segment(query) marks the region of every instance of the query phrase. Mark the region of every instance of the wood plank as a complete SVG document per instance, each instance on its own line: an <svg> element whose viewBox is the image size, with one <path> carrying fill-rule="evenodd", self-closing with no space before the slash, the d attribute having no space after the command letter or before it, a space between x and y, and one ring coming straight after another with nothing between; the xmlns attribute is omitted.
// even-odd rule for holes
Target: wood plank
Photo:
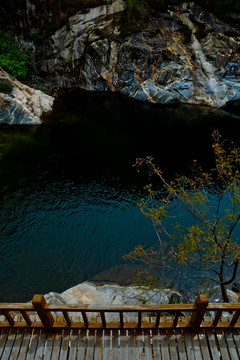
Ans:
<svg viewBox="0 0 240 360"><path fill-rule="evenodd" d="M95 330L89 330L87 338L87 347L86 356L86 360L92 360L93 358L94 353L95 337ZM110 345L110 336L108 336L109 340L109 347ZM105 331L109 333L109 330L107 330ZM105 339L104 340L105 342ZM109 356L108 357L109 359Z"/></svg>
<svg viewBox="0 0 240 360"><path fill-rule="evenodd" d="M18 356L22 342L24 334L24 329L19 329L18 334L17 332L16 338L14 343L12 352L11 353L11 360L16 360Z"/></svg>
<svg viewBox="0 0 240 360"><path fill-rule="evenodd" d="M103 349L103 360L109 359L110 357L110 330L104 330L104 334Z"/></svg>
<svg viewBox="0 0 240 360"><path fill-rule="evenodd" d="M34 360L39 360L43 359L43 356L46 343L47 335L45 331L46 330L42 330L40 334L37 346L35 358Z"/></svg>
<svg viewBox="0 0 240 360"><path fill-rule="evenodd" d="M198 335L197 333L193 333L191 338L192 340L193 349L195 357L195 360L204 360L202 356L200 343L199 340Z"/></svg>
<svg viewBox="0 0 240 360"><path fill-rule="evenodd" d="M211 360L211 356L209 350L208 344L207 343L205 331L202 329L201 328L198 332L198 336L201 350L202 354L204 360Z"/></svg>
<svg viewBox="0 0 240 360"><path fill-rule="evenodd" d="M10 332L10 330L8 329L3 329L1 333L0 342L0 359L1 357L1 356L5 348L5 346L8 336Z"/></svg>
<svg viewBox="0 0 240 360"><path fill-rule="evenodd" d="M135 332L135 336L136 352L136 358L140 360L144 359L143 358L143 337L142 330L138 330Z"/></svg>
<svg viewBox="0 0 240 360"><path fill-rule="evenodd" d="M47 336L46 347L45 351L44 360L51 360L52 353L53 349L54 337L54 333L48 333Z"/></svg>
<svg viewBox="0 0 240 360"><path fill-rule="evenodd" d="M153 356L151 342L151 335L150 330L145 330L144 333L144 342L145 356L145 360L152 360Z"/></svg>
<svg viewBox="0 0 240 360"><path fill-rule="evenodd" d="M120 360L125 360L127 359L128 347L128 336L126 334L126 330L120 330Z"/></svg>
<svg viewBox="0 0 240 360"><path fill-rule="evenodd" d="M234 342L233 339L230 329L225 329L224 332L226 341L228 348L230 354L231 360L239 360L239 359L236 347Z"/></svg>
<svg viewBox="0 0 240 360"><path fill-rule="evenodd" d="M60 351L61 347L62 335L62 330L57 330L55 334L53 347L51 360L58 360L59 358Z"/></svg>
<svg viewBox="0 0 240 360"><path fill-rule="evenodd" d="M119 331L117 330L112 330L112 360L118 360L119 356L118 339Z"/></svg>
<svg viewBox="0 0 240 360"><path fill-rule="evenodd" d="M87 342L87 331L89 330L81 329L79 334L78 349L78 355L77 360L81 360L85 359L85 355Z"/></svg>
<svg viewBox="0 0 240 360"><path fill-rule="evenodd" d="M18 360L25 360L27 356L28 348L29 350L29 345L33 330L29 329L26 329L24 335L21 346L20 351L18 356Z"/></svg>
<svg viewBox="0 0 240 360"><path fill-rule="evenodd" d="M177 349L176 336L173 330L167 330L167 334L169 346L169 350L171 359L176 359L178 358Z"/></svg>
<svg viewBox="0 0 240 360"><path fill-rule="evenodd" d="M186 350L188 358L188 359L195 360L195 356L193 347L192 338L192 334L189 330L185 330L187 331L184 331L184 336L185 340Z"/></svg>
<svg viewBox="0 0 240 360"><path fill-rule="evenodd" d="M160 337L160 342L161 348L162 360L168 360L170 359L169 348L168 349L167 335L166 330L162 329L159 331Z"/></svg>
<svg viewBox="0 0 240 360"><path fill-rule="evenodd" d="M220 360L219 349L218 351L217 345L216 343L214 334L212 329L208 329L207 328L206 333L209 343L209 349L212 355L213 360Z"/></svg>
<svg viewBox="0 0 240 360"><path fill-rule="evenodd" d="M128 333L128 360L136 360L135 342L135 330L129 330Z"/></svg>
<svg viewBox="0 0 240 360"><path fill-rule="evenodd" d="M146 304L142 305L127 305L129 304L123 305L116 305L112 304L106 305L98 305L94 304L84 305L66 305L62 304L60 305L50 304L46 304L45 309L50 310L53 312L62 312L62 310L77 312L85 311L90 313L94 313L102 311L109 312L118 312L122 311L126 313L133 313L131 312L138 313L139 311L146 312L155 312L160 311L167 312L172 311L170 312L178 311L183 312L195 310L198 308L195 304L172 304L150 305ZM5 309L10 310L15 310L14 304L10 304L14 307L8 306L5 307L5 305L9 305L4 303L4 310ZM234 307L228 306L231 310L236 309L240 309L240 305L235 304ZM227 308L227 304L217 304L217 309L222 309L221 305ZM216 306L213 306L213 309L216 309ZM1 303L0 305L0 311L1 309Z"/></svg>
<svg viewBox="0 0 240 360"><path fill-rule="evenodd" d="M231 360L231 358L230 358L227 346L225 339L225 337L223 331L221 329L217 329L215 335L217 338L219 345L222 358L227 360Z"/></svg>
<svg viewBox="0 0 240 360"><path fill-rule="evenodd" d="M239 359L240 357L240 336L239 329L234 329L232 330L234 341L235 342L238 353Z"/></svg>
<svg viewBox="0 0 240 360"><path fill-rule="evenodd" d="M154 360L161 360L160 346L160 342L159 333L157 330L153 330L152 333L153 341L152 339L153 347Z"/></svg>
<svg viewBox="0 0 240 360"><path fill-rule="evenodd" d="M96 333L96 340L95 351L94 360L100 360L102 359L103 347L103 330L97 330Z"/></svg>
<svg viewBox="0 0 240 360"><path fill-rule="evenodd" d="M70 346L68 360L75 360L77 355L77 349L79 333L79 332L80 331L75 329L71 331L70 340Z"/></svg>
<svg viewBox="0 0 240 360"><path fill-rule="evenodd" d="M179 359L182 360L187 360L187 356L186 351L184 337L184 332L181 331L183 330L177 329L175 331L176 335L178 350Z"/></svg>
<svg viewBox="0 0 240 360"><path fill-rule="evenodd" d="M68 330L64 329L62 335L62 340L60 352L59 360L67 360L68 355L69 351L70 332L70 330Z"/></svg>
<svg viewBox="0 0 240 360"><path fill-rule="evenodd" d="M40 331L39 329L35 329L32 335L30 342L28 351L28 355L27 360L34 360L37 347L37 346L39 339L40 335Z"/></svg>
<svg viewBox="0 0 240 360"><path fill-rule="evenodd" d="M12 351L14 342L17 334L17 330L16 329L12 329L9 333L7 339L6 344L5 342L5 346L1 359L3 360L7 360L9 358Z"/></svg>

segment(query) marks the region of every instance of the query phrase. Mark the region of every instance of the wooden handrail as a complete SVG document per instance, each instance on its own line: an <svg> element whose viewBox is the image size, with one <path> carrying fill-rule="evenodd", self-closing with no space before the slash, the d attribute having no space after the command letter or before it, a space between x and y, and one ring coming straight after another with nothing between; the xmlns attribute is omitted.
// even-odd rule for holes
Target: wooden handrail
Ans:
<svg viewBox="0 0 240 360"><path fill-rule="evenodd" d="M200 328L240 328L240 304L227 304L223 303L209 304L207 296L201 293L197 298L194 304L172 304L150 305L72 305L67 305L47 304L43 295L34 295L32 303L22 304L18 304L0 303L0 313L5 316L0 317L0 328L43 328L50 332L59 329L69 328L74 329L86 328L93 329L148 329L181 328L188 328L196 331ZM229 312L230 319L223 321L221 319L223 312ZM118 318L108 318L106 313L110 313ZM207 312L211 312L211 317L207 317ZM135 314L134 318L131 314Z"/></svg>

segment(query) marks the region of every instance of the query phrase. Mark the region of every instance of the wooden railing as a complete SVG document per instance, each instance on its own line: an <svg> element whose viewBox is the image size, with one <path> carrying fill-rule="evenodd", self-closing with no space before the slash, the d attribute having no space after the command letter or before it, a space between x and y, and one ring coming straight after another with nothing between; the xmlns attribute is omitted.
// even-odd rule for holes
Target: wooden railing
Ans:
<svg viewBox="0 0 240 360"><path fill-rule="evenodd" d="M94 329L149 329L184 328L190 328L194 331L200 328L227 328L240 328L240 304L223 304L215 303L209 304L207 296L203 294L198 296L194 304L173 304L151 305L80 305L61 305L47 304L43 295L33 295L32 303L20 304L12 304L4 303L0 304L0 328L43 328L50 332L56 329L62 329L66 328L77 329L85 328ZM223 317L223 311L228 315Z"/></svg>

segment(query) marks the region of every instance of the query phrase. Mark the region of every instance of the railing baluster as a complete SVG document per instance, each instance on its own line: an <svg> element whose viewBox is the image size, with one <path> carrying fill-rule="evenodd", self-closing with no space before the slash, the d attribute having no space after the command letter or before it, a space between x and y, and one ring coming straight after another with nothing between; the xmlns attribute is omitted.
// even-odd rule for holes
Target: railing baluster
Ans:
<svg viewBox="0 0 240 360"><path fill-rule="evenodd" d="M81 311L84 323L85 327L88 327L89 326L88 319L86 313L86 311L82 310L84 311Z"/></svg>
<svg viewBox="0 0 240 360"><path fill-rule="evenodd" d="M218 310L212 323L212 326L215 327L216 327L221 317L223 310Z"/></svg>
<svg viewBox="0 0 240 360"><path fill-rule="evenodd" d="M46 311L45 309L46 303L44 296L42 294L38 295L35 294L33 297L32 302L33 305L44 327L47 331L51 331L53 327L54 321L54 319L51 313Z"/></svg>
<svg viewBox="0 0 240 360"><path fill-rule="evenodd" d="M25 310L19 310L23 317L25 321L28 326L31 326L32 322L29 316L26 312Z"/></svg>
<svg viewBox="0 0 240 360"><path fill-rule="evenodd" d="M15 322L13 318L10 314L9 311L5 310L1 310L2 314L4 315L10 326L13 326Z"/></svg>
<svg viewBox="0 0 240 360"><path fill-rule="evenodd" d="M120 327L123 328L124 327L124 323L123 312L121 311L119 312L120 320Z"/></svg>
<svg viewBox="0 0 240 360"><path fill-rule="evenodd" d="M142 320L142 315L141 311L138 311L138 328L141 328Z"/></svg>
<svg viewBox="0 0 240 360"><path fill-rule="evenodd" d="M68 327L71 327L72 322L67 311L66 310L62 310L63 315L65 320Z"/></svg>
<svg viewBox="0 0 240 360"><path fill-rule="evenodd" d="M175 314L174 320L173 323L173 327L177 327L178 321L178 319L180 315L180 311L176 311Z"/></svg>
<svg viewBox="0 0 240 360"><path fill-rule="evenodd" d="M155 327L157 327L158 329L160 320L161 313L159 310L157 313Z"/></svg>
<svg viewBox="0 0 240 360"><path fill-rule="evenodd" d="M106 323L105 312L103 311L100 312L102 323L103 328L107 327L106 326Z"/></svg>
<svg viewBox="0 0 240 360"><path fill-rule="evenodd" d="M239 318L240 314L240 310L237 310L234 315L230 323L230 326L235 326L235 325L237 322Z"/></svg>

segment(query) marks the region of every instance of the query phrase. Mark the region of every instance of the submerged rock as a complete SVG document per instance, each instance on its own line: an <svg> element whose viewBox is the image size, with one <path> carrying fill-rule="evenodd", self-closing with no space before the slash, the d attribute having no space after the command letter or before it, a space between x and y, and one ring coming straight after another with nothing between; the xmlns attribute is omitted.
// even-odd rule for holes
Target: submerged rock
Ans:
<svg viewBox="0 0 240 360"><path fill-rule="evenodd" d="M53 106L54 98L51 96L45 94L39 90L36 90L28 86L23 84L17 80L13 78L6 72L0 69L0 85L3 84L7 85L7 87L0 86L0 123L17 124L40 124L43 113L47 113L51 111ZM1 93L5 87L6 91Z"/></svg>
<svg viewBox="0 0 240 360"><path fill-rule="evenodd" d="M160 289L148 290L142 289L136 286L131 286L107 285L109 284L99 286L93 283L88 282L84 282L69 289L60 294L53 292L46 294L45 298L48 303L67 304L107 304L105 305L115 304L119 305L126 304L162 304L169 303L170 299L177 296L178 300L181 296L178 292L168 289Z"/></svg>

